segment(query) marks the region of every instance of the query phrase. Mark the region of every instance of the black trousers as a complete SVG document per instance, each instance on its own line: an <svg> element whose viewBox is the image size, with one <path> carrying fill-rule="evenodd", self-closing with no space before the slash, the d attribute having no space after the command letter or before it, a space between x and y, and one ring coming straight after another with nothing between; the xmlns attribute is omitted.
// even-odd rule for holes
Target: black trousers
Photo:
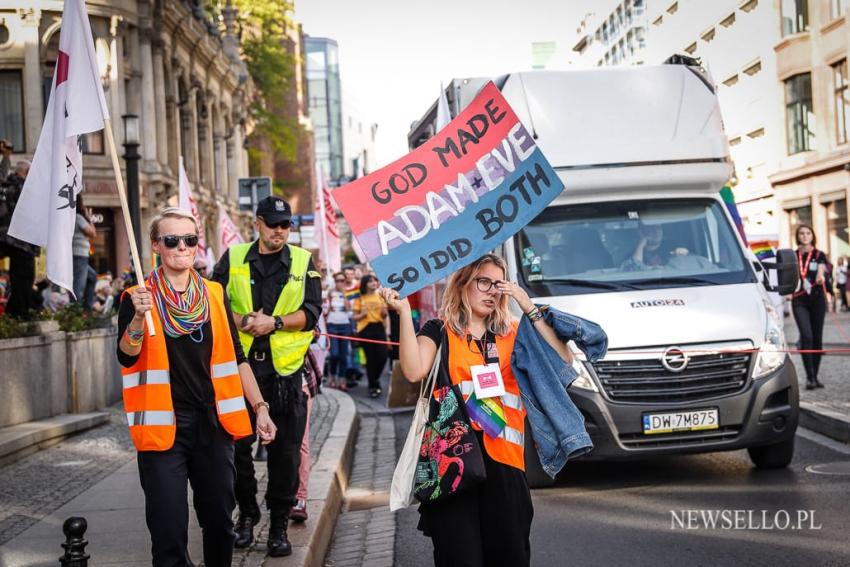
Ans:
<svg viewBox="0 0 850 567"><path fill-rule="evenodd" d="M9 272L10 296L6 306L6 314L20 318L28 318L29 311L35 307L33 300L33 286L35 278L35 256L12 245L5 246L10 260Z"/></svg>
<svg viewBox="0 0 850 567"><path fill-rule="evenodd" d="M533 504L524 472L518 469L492 460L484 449L486 481L477 486L439 502L421 505L419 529L432 538L434 549L434 562L437 567L489 567L500 566L521 567L530 565L530 532L533 515Z"/></svg>
<svg viewBox="0 0 850 567"><path fill-rule="evenodd" d="M206 567L231 566L234 538L232 512L235 504L234 487L233 443L231 437L220 427L210 426L210 421L216 419L214 414L203 411L177 411L176 413L177 431L174 446L165 452L148 451L138 452L138 464L141 483L145 495L146 519L152 542L152 563L154 567L187 567L191 565L188 555L188 496L187 481L192 484L193 502L202 531L204 562Z"/></svg>
<svg viewBox="0 0 850 567"><path fill-rule="evenodd" d="M823 329L827 305L824 295L816 291L811 294L800 295L792 300L792 310L799 332L800 340L800 350L819 350L823 348ZM812 382L817 378L822 354L801 354L806 374L807 381Z"/></svg>
<svg viewBox="0 0 850 567"><path fill-rule="evenodd" d="M387 345L366 342L362 342L362 346L366 359L366 366L368 381L368 385L370 389L375 389L380 387L380 377L386 364L389 354ZM357 334L362 338L383 341L387 340L385 329L383 323L370 323Z"/></svg>
<svg viewBox="0 0 850 567"><path fill-rule="evenodd" d="M303 369L285 378L275 374L256 377L264 400L270 404L270 415L277 428L276 438L267 447L268 484L265 498L268 509L287 514L296 501L296 495L299 482L300 450L307 419L307 396L302 389ZM257 508L256 499L258 488L253 461L252 446L255 439L254 435L236 441L236 498L241 511L248 511ZM252 425L256 422L252 412Z"/></svg>

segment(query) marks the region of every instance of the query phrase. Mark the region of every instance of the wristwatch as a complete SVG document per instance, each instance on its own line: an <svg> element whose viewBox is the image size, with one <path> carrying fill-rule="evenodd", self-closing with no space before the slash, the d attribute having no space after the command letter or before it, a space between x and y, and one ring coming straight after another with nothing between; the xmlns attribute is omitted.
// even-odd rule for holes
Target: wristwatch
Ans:
<svg viewBox="0 0 850 567"><path fill-rule="evenodd" d="M275 329L276 331L281 330L284 328L284 323L281 317L279 316L274 316L275 325Z"/></svg>

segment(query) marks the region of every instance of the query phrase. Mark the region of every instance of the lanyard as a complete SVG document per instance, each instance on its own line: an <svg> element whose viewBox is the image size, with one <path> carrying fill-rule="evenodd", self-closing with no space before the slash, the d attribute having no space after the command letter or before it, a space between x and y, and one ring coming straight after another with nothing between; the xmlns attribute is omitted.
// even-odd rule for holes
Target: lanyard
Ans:
<svg viewBox="0 0 850 567"><path fill-rule="evenodd" d="M474 342L478 348L484 360L484 364L499 363L499 359L498 352L495 341L490 339L491 334L490 331L486 331L482 339L476 339L471 334L467 334L467 340L468 344Z"/></svg>
<svg viewBox="0 0 850 567"><path fill-rule="evenodd" d="M808 266L813 254L814 254L814 247L808 254L804 261L802 256L802 252L798 249L797 253L798 257L798 261L800 261L800 276L803 280L806 278L809 270Z"/></svg>

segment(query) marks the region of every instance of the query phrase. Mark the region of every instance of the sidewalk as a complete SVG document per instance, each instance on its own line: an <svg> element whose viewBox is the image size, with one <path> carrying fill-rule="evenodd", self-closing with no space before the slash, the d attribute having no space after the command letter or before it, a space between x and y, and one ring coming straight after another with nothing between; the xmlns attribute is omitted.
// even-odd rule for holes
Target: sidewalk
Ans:
<svg viewBox="0 0 850 567"><path fill-rule="evenodd" d="M796 367L800 389L801 425L845 443L850 443L850 353L825 354L822 360L818 379L826 386L821 389L805 390L806 379L800 354L792 354L791 358ZM824 328L824 349L837 348L850 348L850 313L827 313ZM796 348L799 334L792 315L785 319L785 332L789 348Z"/></svg>
<svg viewBox="0 0 850 567"><path fill-rule="evenodd" d="M85 537L89 543L86 551L91 557L89 564L93 566L132 566L150 565L150 541L144 518L144 499L138 478L136 462L134 455L114 472L0 547L0 566L11 567L57 566L63 540L62 523L70 516L84 516L89 524ZM314 400L310 434L312 462L308 505L309 520L303 525L292 524L289 532L294 548L292 557L271 559L265 557L265 534L267 530L268 514L264 513L259 529L261 543L234 556L233 565L249 567L264 565L321 565L328 547L333 526L341 507L342 495L347 485L347 469L352 455L356 426L356 412L351 398L334 390L327 389ZM190 555L196 563L202 560L200 530L193 511L190 515L189 543ZM265 463L256 463L260 490L264 491L266 479Z"/></svg>

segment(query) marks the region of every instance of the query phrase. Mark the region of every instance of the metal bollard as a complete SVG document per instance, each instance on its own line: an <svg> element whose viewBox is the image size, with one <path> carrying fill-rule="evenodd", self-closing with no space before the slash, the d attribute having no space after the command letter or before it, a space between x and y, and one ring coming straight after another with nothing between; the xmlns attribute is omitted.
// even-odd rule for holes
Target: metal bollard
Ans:
<svg viewBox="0 0 850 567"><path fill-rule="evenodd" d="M90 556L84 552L88 542L83 537L87 529L87 522L85 518L81 517L69 517L63 524L63 531L66 537L66 541L61 544L66 552L59 558L59 562L62 567L88 567L88 560Z"/></svg>

